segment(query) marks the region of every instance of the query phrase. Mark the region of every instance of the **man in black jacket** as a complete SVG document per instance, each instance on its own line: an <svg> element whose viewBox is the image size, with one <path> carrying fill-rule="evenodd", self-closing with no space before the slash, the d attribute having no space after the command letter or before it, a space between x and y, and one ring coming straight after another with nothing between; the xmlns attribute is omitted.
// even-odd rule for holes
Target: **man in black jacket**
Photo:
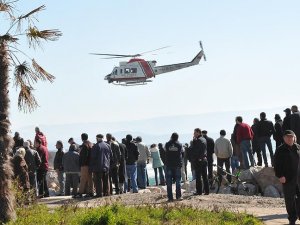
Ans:
<svg viewBox="0 0 300 225"><path fill-rule="evenodd" d="M115 189L115 194L119 194L120 193L119 184L119 169L121 157L120 148L118 143L112 140L112 135L109 133L106 134L106 138L107 142L106 143L110 145L112 152L112 156L109 175L110 177L110 193L113 194L112 183L114 183Z"/></svg>
<svg viewBox="0 0 300 225"><path fill-rule="evenodd" d="M283 122L281 119L280 115L279 114L275 114L275 126L274 124L275 134L274 132L273 137L276 143L276 149L282 144L284 143L283 138L283 132L282 128Z"/></svg>
<svg viewBox="0 0 300 225"><path fill-rule="evenodd" d="M204 188L205 194L208 195L209 193L209 187L207 173L207 143L205 139L202 135L201 130L197 127L194 131L194 137L191 143L189 154L189 158L194 167L195 171L196 179L196 190L195 195L201 195L202 193L202 180L203 178Z"/></svg>
<svg viewBox="0 0 300 225"><path fill-rule="evenodd" d="M82 197L82 194L86 194L85 198L86 197L93 197L94 195L93 187L92 172L89 171L89 166L90 162L91 152L93 145L88 139L88 134L82 132L81 136L82 142L81 149L79 154L80 174L80 180L79 193L76 197Z"/></svg>
<svg viewBox="0 0 300 225"><path fill-rule="evenodd" d="M128 134L127 136L126 134L126 141L125 143L127 151L126 168L127 175L130 180L130 183L131 185L128 184L128 180L125 184L125 189L129 191L130 191L130 186L132 186L133 192L134 193L138 193L137 180L137 162L139 154L136 144L132 142L132 135Z"/></svg>
<svg viewBox="0 0 300 225"><path fill-rule="evenodd" d="M294 104L291 108L291 110L293 114L291 116L291 130L294 131L294 132L296 136L297 140L296 140L299 145L300 143L300 113L297 106L295 105Z"/></svg>
<svg viewBox="0 0 300 225"><path fill-rule="evenodd" d="M63 196L65 191L65 175L63 167L63 162L62 162L64 154L63 148L63 144L62 141L58 140L56 143L57 152L56 153L54 159L54 170L55 170L57 174L57 178L59 182L59 185L60 189L58 194L56 195L59 196Z"/></svg>
<svg viewBox="0 0 300 225"><path fill-rule="evenodd" d="M261 112L260 115L260 120L257 127L257 134L259 141L260 145L260 149L262 152L265 167L268 167L268 162L266 152L266 145L267 145L270 155L272 167L273 165L273 149L271 141L271 137L275 132L274 126L272 122L266 119L266 114L265 112Z"/></svg>
<svg viewBox="0 0 300 225"><path fill-rule="evenodd" d="M214 149L215 143L213 139L207 136L207 132L206 130L202 130L202 134L205 139L207 143L207 154L208 170L208 178L210 183L212 183L213 175L213 159Z"/></svg>
<svg viewBox="0 0 300 225"><path fill-rule="evenodd" d="M172 181L175 180L176 184L176 199L178 200L182 200L181 193L181 188L180 184L181 180L182 155L183 149L182 150L182 145L178 140L179 136L177 133L173 133L169 142L167 142L165 146L166 152L166 171L167 171L166 175L167 189L168 201L173 201L172 185Z"/></svg>
<svg viewBox="0 0 300 225"><path fill-rule="evenodd" d="M284 144L279 147L276 151L274 158L274 166L275 174L279 179L280 183L282 183L283 190L286 207L290 224L295 224L297 217L300 218L300 203L299 180L299 170L300 146L296 143L295 139L296 137L294 132L290 130L286 130L284 133Z"/></svg>
<svg viewBox="0 0 300 225"><path fill-rule="evenodd" d="M258 118L254 118L253 122L253 126L252 124L251 128L254 134L253 137L252 143L253 155L256 153L257 161L257 166L262 166L262 158L260 146L258 135L258 131L257 127L258 127L259 120Z"/></svg>

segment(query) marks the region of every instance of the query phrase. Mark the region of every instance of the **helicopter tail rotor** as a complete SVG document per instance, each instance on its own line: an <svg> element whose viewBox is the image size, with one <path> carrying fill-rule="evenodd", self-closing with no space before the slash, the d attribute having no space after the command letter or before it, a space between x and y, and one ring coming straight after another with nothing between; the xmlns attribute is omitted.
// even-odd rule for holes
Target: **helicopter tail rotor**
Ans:
<svg viewBox="0 0 300 225"><path fill-rule="evenodd" d="M206 54L205 56L203 46L201 41L199 41L200 47L203 52L203 57L206 62Z"/></svg>

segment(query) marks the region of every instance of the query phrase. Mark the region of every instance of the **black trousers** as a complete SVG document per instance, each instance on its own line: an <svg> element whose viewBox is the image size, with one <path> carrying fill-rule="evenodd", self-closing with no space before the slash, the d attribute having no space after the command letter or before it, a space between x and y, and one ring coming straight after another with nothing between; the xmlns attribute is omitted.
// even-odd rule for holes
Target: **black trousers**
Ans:
<svg viewBox="0 0 300 225"><path fill-rule="evenodd" d="M96 196L99 197L105 196L109 196L110 193L109 188L109 173L107 172L93 172L93 177L94 183L96 190Z"/></svg>
<svg viewBox="0 0 300 225"><path fill-rule="evenodd" d="M282 185L283 186L283 190L286 207L287 212L288 214L288 218L290 222L294 222L298 219L296 218L300 218L300 194L296 179L292 180L294 181L290 181Z"/></svg>
<svg viewBox="0 0 300 225"><path fill-rule="evenodd" d="M207 171L207 164L208 164L206 160L198 161L198 160L193 162L196 176L196 193L198 194L202 194L203 191L202 186L203 186L204 186L204 190L205 194L209 194L209 187ZM203 185L202 184L202 179L203 181Z"/></svg>
<svg viewBox="0 0 300 225"><path fill-rule="evenodd" d="M219 166L218 168L218 172L217 172L219 177L219 181L222 181L222 178L223 172L219 167L223 168L224 163L225 164L225 168L227 173L230 173L230 158L217 158L217 165ZM227 174L227 179L230 183L231 181L231 175Z"/></svg>
<svg viewBox="0 0 300 225"><path fill-rule="evenodd" d="M117 166L110 168L110 193L112 196L113 192L112 183L114 183L116 194L119 194L120 191L119 186L119 167Z"/></svg>
<svg viewBox="0 0 300 225"><path fill-rule="evenodd" d="M211 182L212 181L213 175L213 155L209 155L207 156L208 168L208 178Z"/></svg>
<svg viewBox="0 0 300 225"><path fill-rule="evenodd" d="M44 197L49 197L49 190L47 185L46 174L47 176L47 171L45 170L37 170L37 179L39 194L39 196Z"/></svg>

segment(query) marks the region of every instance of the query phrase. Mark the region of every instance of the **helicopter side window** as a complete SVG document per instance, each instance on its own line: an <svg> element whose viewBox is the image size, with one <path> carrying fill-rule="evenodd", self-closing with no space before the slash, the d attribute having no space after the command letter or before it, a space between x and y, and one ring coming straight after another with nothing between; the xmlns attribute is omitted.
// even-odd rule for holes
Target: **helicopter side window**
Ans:
<svg viewBox="0 0 300 225"><path fill-rule="evenodd" d="M118 69L114 70L113 75L117 75L117 70Z"/></svg>
<svg viewBox="0 0 300 225"><path fill-rule="evenodd" d="M137 73L137 68L131 68L130 72L133 73Z"/></svg>
<svg viewBox="0 0 300 225"><path fill-rule="evenodd" d="M130 68L125 68L124 73L125 71L125 75L126 74L130 73Z"/></svg>
<svg viewBox="0 0 300 225"><path fill-rule="evenodd" d="M122 68L121 70L120 68L120 74L124 73L123 72Z"/></svg>

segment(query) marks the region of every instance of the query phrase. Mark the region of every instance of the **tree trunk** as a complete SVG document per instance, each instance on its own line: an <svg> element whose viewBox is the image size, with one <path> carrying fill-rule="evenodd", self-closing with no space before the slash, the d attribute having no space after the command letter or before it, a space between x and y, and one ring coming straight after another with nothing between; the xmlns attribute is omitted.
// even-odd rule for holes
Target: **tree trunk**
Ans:
<svg viewBox="0 0 300 225"><path fill-rule="evenodd" d="M10 154L12 148L13 140L9 134L10 128L10 124L8 116L9 102L9 65L8 52L5 41L0 44L0 224L16 218L15 209L14 211L15 202L14 193L13 195L11 180L13 173L11 165Z"/></svg>

